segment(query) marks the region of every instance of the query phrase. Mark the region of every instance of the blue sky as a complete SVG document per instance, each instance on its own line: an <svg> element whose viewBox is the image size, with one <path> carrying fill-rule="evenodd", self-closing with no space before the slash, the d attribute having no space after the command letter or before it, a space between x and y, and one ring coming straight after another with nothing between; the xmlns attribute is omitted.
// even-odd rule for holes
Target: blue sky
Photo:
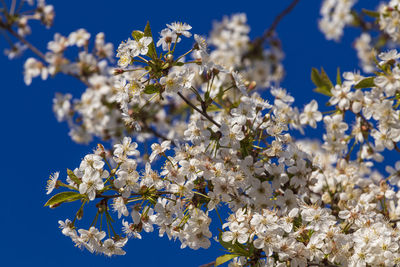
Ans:
<svg viewBox="0 0 400 267"><path fill-rule="evenodd" d="M48 175L52 172L59 170L64 178L66 168L74 168L78 166L82 158L96 146L95 142L87 146L75 144L69 139L67 126L57 122L52 112L52 99L56 91L69 92L77 96L85 89L80 83L69 77L59 76L44 82L36 78L30 87L24 86L22 73L23 59L9 60L3 55L0 59L0 75L3 102L0 106L2 151L1 156L1 176L3 183L3 197L0 224L2 231L2 241L0 245L3 266L109 266L197 266L213 261L217 256L223 254L218 245L214 245L210 250L200 250L180 249L180 243L169 241L165 238L158 238L157 234L143 234L143 240L130 240L126 248L127 256L108 258L91 254L74 247L69 238L63 236L59 230L57 221L72 217L73 208L65 205L53 210L42 207L46 200L45 186ZM64 35L80 28L86 28L93 36L99 32L104 32L107 40L113 42L116 47L121 41L129 37L132 30L142 29L149 19L154 33L160 32L166 24L175 21L188 22L193 28L192 32L205 35L211 30L213 20L220 20L222 16L240 12L246 13L251 30L251 37L259 36L271 23L275 16L292 1L287 0L275 1L125 1L87 1L69 0L67 1L47 1L55 6L56 14L54 27L49 30L37 25L32 25L33 34L27 38L42 50L57 31ZM311 67L323 67L331 77L335 77L337 67L344 71L352 71L359 68L356 54L351 45L359 30L347 29L340 43L326 41L318 29L317 22L319 15L320 1L309 1L303 0L279 25L277 29L285 54L284 66L287 74L281 85L290 91L300 108L314 97L322 101L328 100L311 91L314 87L310 80ZM368 8L373 8L379 1L368 1ZM4 39L0 39L0 50L7 45ZM28 51L23 57L31 55Z"/></svg>

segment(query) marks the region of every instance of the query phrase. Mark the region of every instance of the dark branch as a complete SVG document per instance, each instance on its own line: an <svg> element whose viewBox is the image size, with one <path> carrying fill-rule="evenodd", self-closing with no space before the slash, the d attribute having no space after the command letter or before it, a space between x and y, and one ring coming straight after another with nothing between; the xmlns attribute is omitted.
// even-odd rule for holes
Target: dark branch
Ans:
<svg viewBox="0 0 400 267"><path fill-rule="evenodd" d="M197 111L201 114L211 122L216 125L216 126L221 127L221 125L211 118L209 115L198 108L179 92L178 91L178 95L191 107Z"/></svg>
<svg viewBox="0 0 400 267"><path fill-rule="evenodd" d="M279 23L283 18L284 17L290 13L298 3L301 0L293 0L292 3L279 14L277 15L271 25L264 33L262 37L262 39L263 41L270 37L275 31Z"/></svg>

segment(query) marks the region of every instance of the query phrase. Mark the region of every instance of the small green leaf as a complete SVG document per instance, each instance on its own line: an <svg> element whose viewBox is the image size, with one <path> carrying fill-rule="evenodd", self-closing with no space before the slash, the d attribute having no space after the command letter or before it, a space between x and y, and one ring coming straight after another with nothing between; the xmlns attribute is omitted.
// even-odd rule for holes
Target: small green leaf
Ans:
<svg viewBox="0 0 400 267"><path fill-rule="evenodd" d="M183 66L184 64L184 62L179 61L173 64L176 66Z"/></svg>
<svg viewBox="0 0 400 267"><path fill-rule="evenodd" d="M136 40L134 41L139 41L144 35L145 34L141 31L136 30L134 31L133 31L131 35L132 35L132 37Z"/></svg>
<svg viewBox="0 0 400 267"><path fill-rule="evenodd" d="M333 84L326 73L322 67L321 68L321 76L320 76L322 80L323 84L329 88L329 90L335 86Z"/></svg>
<svg viewBox="0 0 400 267"><path fill-rule="evenodd" d="M329 96L332 96L331 91L331 89L333 86L332 82L330 80L323 69L321 69L321 75L319 72L316 68L312 68L311 75L311 79L316 86L318 87L313 90L315 91L322 94Z"/></svg>
<svg viewBox="0 0 400 267"><path fill-rule="evenodd" d="M69 178L78 185L79 185L83 182L74 174L74 172L69 169L67 169L67 173Z"/></svg>
<svg viewBox="0 0 400 267"><path fill-rule="evenodd" d="M354 86L355 89L359 89L375 87L374 81L375 77L369 77L367 78L366 78L362 80Z"/></svg>
<svg viewBox="0 0 400 267"><path fill-rule="evenodd" d="M337 71L336 82L338 85L342 85L341 74L340 69L338 66Z"/></svg>
<svg viewBox="0 0 400 267"><path fill-rule="evenodd" d="M220 111L221 109L221 108L214 104L211 104L213 105L209 105L207 108L208 113L209 112Z"/></svg>
<svg viewBox="0 0 400 267"><path fill-rule="evenodd" d="M210 96L209 91L206 91L205 94L205 98L204 98L206 102L208 100Z"/></svg>
<svg viewBox="0 0 400 267"><path fill-rule="evenodd" d="M224 264L224 263L229 261L239 256L240 255L232 254L227 254L217 257L216 262L215 260L215 265L213 266L218 266Z"/></svg>
<svg viewBox="0 0 400 267"><path fill-rule="evenodd" d="M145 94L153 94L159 91L158 87L153 84L148 84L150 85L146 85L144 91Z"/></svg>
<svg viewBox="0 0 400 267"><path fill-rule="evenodd" d="M147 55L148 56L154 60L158 59L157 58L157 54L155 44L154 46L154 39L151 31L150 24L148 21L144 30L144 36L149 37L151 37L153 40L149 45L148 47L149 49Z"/></svg>
<svg viewBox="0 0 400 267"><path fill-rule="evenodd" d="M380 16L379 12L374 11L365 9L362 9L362 12L367 15L371 17L377 18L381 17Z"/></svg>
<svg viewBox="0 0 400 267"><path fill-rule="evenodd" d="M52 197L46 202L44 206L52 206L57 205L68 202L72 202L80 199L85 197L84 195L80 194L77 192L69 191L65 191L67 192L62 192L57 194Z"/></svg>

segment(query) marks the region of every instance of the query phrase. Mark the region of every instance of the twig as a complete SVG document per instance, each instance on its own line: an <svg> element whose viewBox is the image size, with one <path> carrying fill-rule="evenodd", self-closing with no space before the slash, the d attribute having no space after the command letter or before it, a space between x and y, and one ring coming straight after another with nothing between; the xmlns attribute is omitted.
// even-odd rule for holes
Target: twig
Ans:
<svg viewBox="0 0 400 267"><path fill-rule="evenodd" d="M245 53L244 58L248 57L252 57L253 54L256 55L262 54L263 46L264 42L268 40L269 42L273 42L277 43L274 45L278 45L279 41L276 37L274 41L272 37L272 36L281 20L288 14L293 10L300 0L293 0L289 6L288 6L280 13L275 17L272 23L268 29L266 29L263 35L254 39L251 43L252 50L251 48L246 54Z"/></svg>
<svg viewBox="0 0 400 267"><path fill-rule="evenodd" d="M24 44L33 52L44 61L46 62L46 59L44 54L40 51L33 45L28 41L17 33L10 27L6 27L6 29L9 33L15 37Z"/></svg>
<svg viewBox="0 0 400 267"><path fill-rule="evenodd" d="M14 15L16 4L16 0L12 0L11 6L10 9L10 14L13 15Z"/></svg>
<svg viewBox="0 0 400 267"><path fill-rule="evenodd" d="M206 264L204 264L198 267L211 267L215 265L215 261L211 262Z"/></svg>
<svg viewBox="0 0 400 267"><path fill-rule="evenodd" d="M222 126L214 120L206 113L202 111L198 108L179 92L178 91L178 95L191 107L197 111L201 114L211 122L217 126L220 127Z"/></svg>
<svg viewBox="0 0 400 267"><path fill-rule="evenodd" d="M142 123L142 127L146 130L152 133L153 134L157 137L165 141L168 141L169 139L155 130L156 129L151 128L143 119Z"/></svg>
<svg viewBox="0 0 400 267"><path fill-rule="evenodd" d="M41 59L46 63L47 63L45 55L38 49L32 44L23 37L21 36L17 33L10 27L8 27L0 22L0 27L2 27L6 29L9 33L15 37L21 42L24 44L34 53ZM77 79L83 83L88 87L90 87L90 84L84 79L78 75L72 73L64 72L63 73L71 76Z"/></svg>
<svg viewBox="0 0 400 267"><path fill-rule="evenodd" d="M291 4L282 11L281 13L277 15L271 25L264 33L262 37L262 41L266 40L269 36L270 37L275 30L279 23L283 18L284 17L291 12L298 3L301 0L293 0Z"/></svg>
<svg viewBox="0 0 400 267"><path fill-rule="evenodd" d="M400 149L397 145L397 143L393 142L394 143L394 147L396 151L400 153Z"/></svg>
<svg viewBox="0 0 400 267"><path fill-rule="evenodd" d="M309 261L308 266L317 266L332 267L336 267L339 265L331 264L329 263L325 261L325 262L320 263L316 262L310 262Z"/></svg>

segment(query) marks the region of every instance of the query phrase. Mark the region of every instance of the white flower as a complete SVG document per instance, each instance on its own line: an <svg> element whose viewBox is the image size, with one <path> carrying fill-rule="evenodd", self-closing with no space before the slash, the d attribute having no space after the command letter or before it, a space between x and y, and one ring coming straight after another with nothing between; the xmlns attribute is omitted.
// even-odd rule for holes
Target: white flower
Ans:
<svg viewBox="0 0 400 267"><path fill-rule="evenodd" d="M60 226L59 227L61 230L62 228L62 234L67 235L65 236L70 236L72 238L77 236L76 230L74 230L74 225L72 223L69 219L66 219L65 222L64 222L60 220L58 222Z"/></svg>
<svg viewBox="0 0 400 267"><path fill-rule="evenodd" d="M318 111L318 103L314 100L313 99L310 103L305 106L303 113L300 114L300 123L303 124L309 124L312 128L316 128L316 122L320 121L322 120L322 116L321 112Z"/></svg>
<svg viewBox="0 0 400 267"><path fill-rule="evenodd" d="M124 220L122 220L123 227L122 229L123 231L126 235L129 238L133 237L134 238L141 239L141 235L135 230L135 225L131 223L131 224Z"/></svg>
<svg viewBox="0 0 400 267"><path fill-rule="evenodd" d="M159 145L158 143L151 144L152 152L149 158L150 162L153 162L157 155L163 154L166 150L170 149L170 147L171 141L168 140L161 143L163 144Z"/></svg>
<svg viewBox="0 0 400 267"><path fill-rule="evenodd" d="M87 230L83 229L79 229L78 232L79 232L81 241L84 242L85 247L91 252L98 251L100 250L101 245L100 241L107 235L104 231L100 231L96 228L92 226Z"/></svg>
<svg viewBox="0 0 400 267"><path fill-rule="evenodd" d="M75 45L79 47L81 47L87 44L88 40L89 40L91 35L84 29L80 29L76 31L71 33L70 34L68 37L68 41L69 45Z"/></svg>
<svg viewBox="0 0 400 267"><path fill-rule="evenodd" d="M178 38L176 33L167 28L165 29L163 29L160 34L161 36L157 43L157 47L162 46L163 51L167 51L171 48L171 44L176 43L174 42L179 43L181 40L181 38Z"/></svg>
<svg viewBox="0 0 400 267"><path fill-rule="evenodd" d="M55 172L52 176L51 174L48 181L47 180L47 185L46 190L47 190L46 194L50 194L54 189L57 183L58 178L59 176L59 172Z"/></svg>
<svg viewBox="0 0 400 267"><path fill-rule="evenodd" d="M174 32L179 35L182 35L189 38L190 36L191 38L191 33L188 31L193 28L189 25L185 23L179 22L174 22L170 24L167 24L167 27L171 29Z"/></svg>
<svg viewBox="0 0 400 267"><path fill-rule="evenodd" d="M136 45L131 51L131 56L134 57L138 56L139 55L146 55L148 52L148 47L152 42L153 41L151 37L142 37L137 43L136 41Z"/></svg>
<svg viewBox="0 0 400 267"><path fill-rule="evenodd" d="M108 238L110 239L105 240L101 248L101 250L104 254L108 256L117 255L125 255L126 253L125 251L121 249L126 244L127 240L127 238L123 238L117 241L113 241L115 240Z"/></svg>
<svg viewBox="0 0 400 267"><path fill-rule="evenodd" d="M248 232L248 230L243 223L232 222L229 226L229 231L227 231L223 232L222 236L222 240L225 242L229 242L234 244L237 241L242 244L246 243L249 237Z"/></svg>
<svg viewBox="0 0 400 267"><path fill-rule="evenodd" d="M247 95L247 89L244 83L244 79L243 78L240 74L241 73L235 72L233 72L231 73L234 80L236 86L240 91L242 94Z"/></svg>
<svg viewBox="0 0 400 267"><path fill-rule="evenodd" d="M4 49L4 53L8 58L9 60L14 59L20 56L27 48L27 46L22 44L18 42L17 42L9 49Z"/></svg>
<svg viewBox="0 0 400 267"><path fill-rule="evenodd" d="M400 58L400 54L398 53L396 49L392 49L392 50L385 52L383 52L378 55L381 60L379 63L379 65L381 65L385 64L389 61L398 59Z"/></svg>
<svg viewBox="0 0 400 267"><path fill-rule="evenodd" d="M32 81L32 78L36 77L40 75L43 80L47 79L49 73L47 68L43 65L43 63L39 61L34 58L29 58L25 61L24 68L24 81L26 85L30 85Z"/></svg>
<svg viewBox="0 0 400 267"><path fill-rule="evenodd" d="M70 116L69 115L69 114L71 110L71 106L72 106L70 101L73 95L69 94L65 94L57 93L56 94L55 98L53 98L53 111L56 115L56 117L59 122L63 121Z"/></svg>
<svg viewBox="0 0 400 267"><path fill-rule="evenodd" d="M167 93L177 92L181 90L183 86L182 85L182 76L176 71L170 71L168 74L168 76L163 76L160 80L160 84L165 86L165 89Z"/></svg>
<svg viewBox="0 0 400 267"><path fill-rule="evenodd" d="M347 86L343 84L344 85L336 85L331 91L332 95L333 95L329 101L330 105L334 105L338 104L338 107L342 110L346 110L350 108L350 100L351 96L350 91L350 86Z"/></svg>
<svg viewBox="0 0 400 267"><path fill-rule="evenodd" d="M129 137L124 137L122 144L118 144L114 145L114 153L115 159L118 163L119 162L125 161L128 156L139 156L139 152L137 149L138 146L136 142L132 142L132 139Z"/></svg>
<svg viewBox="0 0 400 267"><path fill-rule="evenodd" d="M118 212L118 219L122 218L121 217L121 215L126 216L130 215L129 214L129 212L125 204L125 202L124 198L120 197L116 198L114 198L113 203L113 209Z"/></svg>

